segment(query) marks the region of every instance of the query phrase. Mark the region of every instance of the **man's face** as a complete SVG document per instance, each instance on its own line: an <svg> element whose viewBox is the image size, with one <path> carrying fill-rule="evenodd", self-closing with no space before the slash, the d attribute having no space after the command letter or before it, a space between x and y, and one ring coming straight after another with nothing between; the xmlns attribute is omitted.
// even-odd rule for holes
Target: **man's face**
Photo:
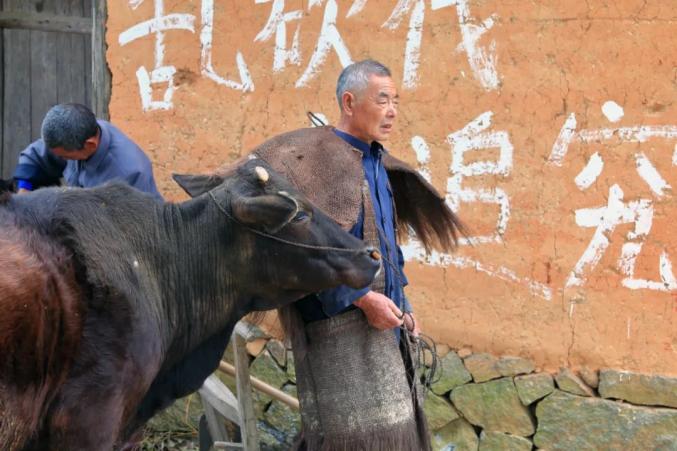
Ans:
<svg viewBox="0 0 677 451"><path fill-rule="evenodd" d="M368 143L375 141L383 142L387 140L392 130L397 113L399 98L395 84L391 77L371 75L366 88L356 96L350 121L352 130L356 137Z"/></svg>
<svg viewBox="0 0 677 451"><path fill-rule="evenodd" d="M50 152L59 157L70 160L87 160L96 152L99 142L99 133L96 135L86 140L82 149L76 150L67 150L62 147L49 148Z"/></svg>
<svg viewBox="0 0 677 451"><path fill-rule="evenodd" d="M73 160L86 160L92 155L89 153L84 149L78 150L67 150L62 147L57 147L49 149L53 154L64 159Z"/></svg>

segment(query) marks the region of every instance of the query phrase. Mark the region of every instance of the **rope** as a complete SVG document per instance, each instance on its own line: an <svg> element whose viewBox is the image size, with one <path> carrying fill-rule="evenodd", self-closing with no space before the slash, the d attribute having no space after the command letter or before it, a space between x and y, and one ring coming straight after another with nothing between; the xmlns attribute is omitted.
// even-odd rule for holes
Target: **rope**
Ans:
<svg viewBox="0 0 677 451"><path fill-rule="evenodd" d="M424 393L431 389L431 386L440 380L442 374L435 342L432 338L424 334L420 333L416 336L403 324L400 328L401 336L407 353L412 356L412 371L417 374L422 386L426 389ZM430 352L432 358L429 369L425 364L425 351ZM409 312L404 315L410 315L410 321L414 321ZM411 346L415 346L412 353Z"/></svg>
<svg viewBox="0 0 677 451"><path fill-rule="evenodd" d="M296 247L314 250L350 253L358 253L363 251L360 249L349 249L326 246L317 246L286 240L281 238L258 230L248 226L239 221L230 214L227 211L216 199L212 191L207 192L219 210L232 221L249 231L259 236L291 246ZM285 226L293 219L291 218L276 230L278 230Z"/></svg>
<svg viewBox="0 0 677 451"><path fill-rule="evenodd" d="M326 125L324 121L311 111L307 111L307 116L313 125L317 127L320 126L324 126Z"/></svg>

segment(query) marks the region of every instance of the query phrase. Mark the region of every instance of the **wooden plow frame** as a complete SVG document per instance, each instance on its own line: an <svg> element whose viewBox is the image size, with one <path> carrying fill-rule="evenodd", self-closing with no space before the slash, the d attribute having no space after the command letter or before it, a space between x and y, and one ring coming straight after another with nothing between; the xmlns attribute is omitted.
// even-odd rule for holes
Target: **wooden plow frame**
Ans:
<svg viewBox="0 0 677 451"><path fill-rule="evenodd" d="M249 370L249 359L246 349L246 343L250 336L250 329L244 322L238 322L231 337L234 353L234 366L227 362L221 360L219 370L236 378L237 397L214 373L207 379L199 391L204 410L210 445L209 449L203 444L203 431L201 431L201 450L208 449L235 451L260 451L256 426L257 420L253 407L252 394L252 387L285 404L297 410L299 409L299 403L297 399L281 391L250 375ZM240 427L242 442L232 442L224 425L224 419L229 420Z"/></svg>

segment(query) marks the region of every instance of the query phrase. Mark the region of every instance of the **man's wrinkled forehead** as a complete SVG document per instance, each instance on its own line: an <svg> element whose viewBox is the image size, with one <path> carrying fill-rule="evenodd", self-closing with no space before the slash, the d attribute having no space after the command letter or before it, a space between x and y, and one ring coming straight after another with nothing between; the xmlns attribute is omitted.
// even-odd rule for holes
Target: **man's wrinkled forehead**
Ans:
<svg viewBox="0 0 677 451"><path fill-rule="evenodd" d="M396 86L394 80L390 77L385 77L377 76L373 75L369 80L368 89L374 95L380 98L393 99L399 99L399 94Z"/></svg>
<svg viewBox="0 0 677 451"><path fill-rule="evenodd" d="M380 88L377 93L376 95L379 99L383 99L387 100L391 99L395 100L399 100L399 95L396 90L392 90L392 91L385 88Z"/></svg>

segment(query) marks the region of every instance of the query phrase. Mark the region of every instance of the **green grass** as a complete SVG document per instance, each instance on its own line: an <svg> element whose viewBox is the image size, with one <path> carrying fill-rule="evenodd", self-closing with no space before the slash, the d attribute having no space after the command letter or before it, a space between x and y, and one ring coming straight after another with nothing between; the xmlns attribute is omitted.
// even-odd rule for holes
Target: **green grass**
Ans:
<svg viewBox="0 0 677 451"><path fill-rule="evenodd" d="M199 395L196 393L178 400L170 407L154 417L146 426L143 440L140 445L142 451L177 450L186 451L198 450L198 429L199 419L203 412Z"/></svg>

